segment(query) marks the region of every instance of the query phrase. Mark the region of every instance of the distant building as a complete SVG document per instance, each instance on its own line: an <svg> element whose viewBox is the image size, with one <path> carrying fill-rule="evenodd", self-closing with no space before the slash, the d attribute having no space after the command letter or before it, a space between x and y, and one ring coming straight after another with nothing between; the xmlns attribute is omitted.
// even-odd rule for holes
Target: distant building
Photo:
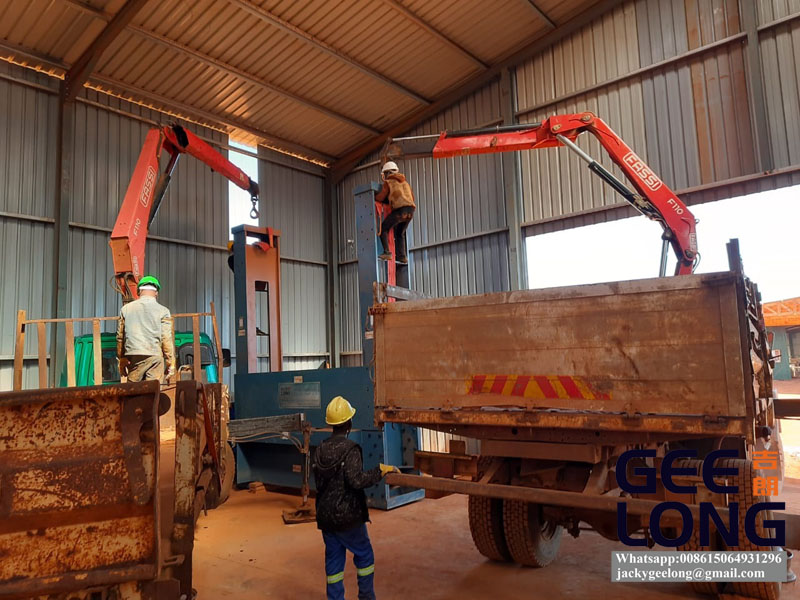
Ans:
<svg viewBox="0 0 800 600"><path fill-rule="evenodd" d="M800 377L800 297L766 303L762 306L772 351L780 351L780 358L775 361L773 377L779 380L787 380L793 377Z"/></svg>

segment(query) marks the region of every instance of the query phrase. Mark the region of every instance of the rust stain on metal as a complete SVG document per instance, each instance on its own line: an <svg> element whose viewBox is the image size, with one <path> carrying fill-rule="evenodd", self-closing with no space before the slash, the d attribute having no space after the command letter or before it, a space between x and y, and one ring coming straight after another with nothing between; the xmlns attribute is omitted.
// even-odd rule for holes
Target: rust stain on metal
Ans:
<svg viewBox="0 0 800 600"><path fill-rule="evenodd" d="M157 440L157 383L0 393L0 568L0 597L38 596L105 584L152 576L156 571L158 540L158 516L155 503ZM150 436L139 435L145 426L154 430Z"/></svg>
<svg viewBox="0 0 800 600"><path fill-rule="evenodd" d="M21 577L39 577L59 575L66 572L81 571L145 560L153 554L154 523L152 519L146 516L126 519L116 519L90 525L85 524L24 531L4 535L0 541L0 550L6 558L0 562L0 581L6 581Z"/></svg>

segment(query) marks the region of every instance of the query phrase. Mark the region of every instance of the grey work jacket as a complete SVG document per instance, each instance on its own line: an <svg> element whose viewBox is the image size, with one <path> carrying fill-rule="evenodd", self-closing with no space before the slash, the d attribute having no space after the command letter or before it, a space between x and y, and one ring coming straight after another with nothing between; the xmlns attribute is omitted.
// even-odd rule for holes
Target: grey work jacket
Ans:
<svg viewBox="0 0 800 600"><path fill-rule="evenodd" d="M121 310L117 333L117 352L119 357L134 356L164 356L167 368L174 367L174 341L171 314L167 308L160 304L152 297L142 297L123 306Z"/></svg>

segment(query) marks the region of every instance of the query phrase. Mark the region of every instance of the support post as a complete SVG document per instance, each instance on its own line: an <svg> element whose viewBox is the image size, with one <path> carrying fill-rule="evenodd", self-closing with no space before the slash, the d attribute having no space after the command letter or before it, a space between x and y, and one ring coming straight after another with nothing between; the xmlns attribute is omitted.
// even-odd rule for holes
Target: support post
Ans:
<svg viewBox="0 0 800 600"><path fill-rule="evenodd" d="M383 274L386 270L386 266L378 261L378 242L375 208L375 196L381 189L379 184L373 182L369 184L358 186L355 190L356 237L358 268L360 330L362 334L362 347L363 365L367 367L373 362L374 348L373 330L370 317L368 312L373 302L373 283L385 281Z"/></svg>
<svg viewBox="0 0 800 600"><path fill-rule="evenodd" d="M63 319L67 317L67 308L69 304L68 290L69 256L69 223L72 187L74 135L75 101L66 99L66 87L62 81L59 105L59 114L57 138L57 153L56 170L57 176L55 209L53 283L52 310L55 318ZM51 360L50 385L55 388L57 374L62 371L66 353L64 331L55 323L51 335Z"/></svg>
<svg viewBox="0 0 800 600"><path fill-rule="evenodd" d="M236 356L237 374L258 373L256 306L256 292L265 292L269 293L267 322L261 325L266 327L269 338L269 354L270 372L282 371L281 318L280 304L281 300L280 273L280 231L270 228L264 228L247 225L239 225L232 229L234 236L233 253L235 305ZM248 237L255 239L255 244L247 244Z"/></svg>
<svg viewBox="0 0 800 600"><path fill-rule="evenodd" d="M501 156L502 171L506 209L506 217L509 233L508 246L509 268L509 281L511 290L527 289L527 281L526 260L522 236L521 223L522 206L520 179L521 181L519 152L504 152ZM501 72L500 86L501 100L501 108L504 126L515 124L516 102L515 98L513 77L509 68L504 68Z"/></svg>
<svg viewBox="0 0 800 600"><path fill-rule="evenodd" d="M332 368L338 368L340 364L340 296L339 269L339 228L338 217L339 200L336 187L329 173L324 180L324 198L327 214L327 242L328 266L327 277L329 314L328 319L328 330L330 362Z"/></svg>
<svg viewBox="0 0 800 600"><path fill-rule="evenodd" d="M25 335L26 329L26 310L18 309L17 316L15 342L14 367L13 372L13 391L22 390L24 362Z"/></svg>
<svg viewBox="0 0 800 600"><path fill-rule="evenodd" d="M751 118L754 131L754 137L757 162L759 172L769 171L774 168L774 161L769 140L769 131L763 82L762 65L758 29L758 3L752 0L740 0L739 4L742 24L744 30L747 34L747 42L745 50L748 102L750 106Z"/></svg>

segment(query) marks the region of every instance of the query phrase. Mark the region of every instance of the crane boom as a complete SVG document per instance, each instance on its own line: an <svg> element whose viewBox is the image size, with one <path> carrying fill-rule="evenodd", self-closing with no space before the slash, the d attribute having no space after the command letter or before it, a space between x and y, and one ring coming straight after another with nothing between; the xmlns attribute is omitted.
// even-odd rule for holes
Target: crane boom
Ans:
<svg viewBox="0 0 800 600"><path fill-rule="evenodd" d="M445 131L438 135L390 139L382 151L383 158L418 158L423 157L444 158L457 156L566 146L588 164L588 168L608 183L636 209L650 219L659 222L663 229L662 239L672 247L677 259L675 274L691 274L697 257L696 221L690 210L604 121L590 112L575 114L557 115L536 123L492 127L451 132ZM596 138L633 186L633 190L575 144L575 140L582 132L589 132ZM666 266L666 251L662 255L662 276Z"/></svg>
<svg viewBox="0 0 800 600"><path fill-rule="evenodd" d="M252 179L208 144L178 124L158 128L151 128L146 137L112 231L110 244L114 266L116 284L123 297L124 302L137 298L137 282L141 278L144 266L145 248L149 227L156 215L171 179L172 173L182 153L186 153L193 156L243 189L250 193L252 205L251 217L258 218L259 186ZM161 157L164 150L170 155L165 168L161 170Z"/></svg>

